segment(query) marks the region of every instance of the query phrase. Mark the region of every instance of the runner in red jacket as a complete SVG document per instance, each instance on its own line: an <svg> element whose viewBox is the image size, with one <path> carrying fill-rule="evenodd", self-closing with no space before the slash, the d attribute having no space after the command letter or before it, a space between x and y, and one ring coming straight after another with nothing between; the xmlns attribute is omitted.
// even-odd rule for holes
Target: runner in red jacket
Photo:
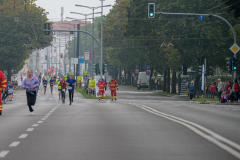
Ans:
<svg viewBox="0 0 240 160"><path fill-rule="evenodd" d="M110 82L109 83L109 87L111 91L111 98L112 102L114 97L116 101L117 96L116 91L117 89L118 91L118 84L116 80L112 77Z"/></svg>
<svg viewBox="0 0 240 160"><path fill-rule="evenodd" d="M103 80L102 77L100 81L97 85L99 88L99 100L104 98L104 90L106 86L106 84Z"/></svg>
<svg viewBox="0 0 240 160"><path fill-rule="evenodd" d="M2 102L2 97L1 93L2 95L2 89L4 93L7 85L7 80L6 82L5 77L2 71L0 69L0 115L2 115L2 109L3 111Z"/></svg>

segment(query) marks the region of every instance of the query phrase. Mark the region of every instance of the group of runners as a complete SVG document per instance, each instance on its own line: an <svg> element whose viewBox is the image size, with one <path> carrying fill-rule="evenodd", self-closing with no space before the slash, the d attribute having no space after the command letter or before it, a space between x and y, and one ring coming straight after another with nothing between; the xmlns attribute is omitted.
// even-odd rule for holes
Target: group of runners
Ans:
<svg viewBox="0 0 240 160"><path fill-rule="evenodd" d="M30 69L27 73L27 76L24 80L22 84L22 88L25 89L26 89L27 102L29 109L31 115L33 115L34 110L33 110L32 106L34 106L36 102L36 100L37 92L38 92L41 80L39 77L33 75L33 71L31 70ZM59 100L62 100L62 103L65 103L65 96L67 89L69 93L69 104L71 105L73 102L74 91L74 87L76 82L73 75L70 75L72 76L68 79L66 81L64 76L63 75L62 79L57 81L58 83ZM48 81L45 77L43 77L42 82L42 84L44 88L44 94L46 94L47 89ZM53 87L56 81L51 76L51 79L49 80L51 95L53 92Z"/></svg>
<svg viewBox="0 0 240 160"><path fill-rule="evenodd" d="M32 107L33 106L34 106L36 102L36 99L40 84L42 82L44 89L44 94L46 94L47 89L48 81L44 76L41 82L41 78L39 78L39 76L34 75L32 70L28 70L27 75L27 77L23 80L21 88L26 90L27 104L29 108L30 113L32 116L34 111ZM69 79L66 80L64 76L61 79L57 80L59 97L59 100L62 100L63 105L65 103L66 95L66 91L70 92L69 93L69 104L70 106L73 102L74 92L74 87L76 83L76 80L74 79L74 75L71 75ZM5 78L2 72L0 72L0 90L3 90L4 93L7 88L10 94L13 93L13 87L11 83L7 85ZM115 99L116 101L116 90L118 90L118 85L116 80L112 77L110 82L109 83L109 87L111 91L111 100ZM105 83L102 78L98 83L99 91L99 100L104 98L104 88L106 87L106 83ZM56 81L52 76L49 81L51 94L53 94L53 87ZM2 114L2 102L0 98L0 115ZM1 91L0 93L0 97L1 97Z"/></svg>

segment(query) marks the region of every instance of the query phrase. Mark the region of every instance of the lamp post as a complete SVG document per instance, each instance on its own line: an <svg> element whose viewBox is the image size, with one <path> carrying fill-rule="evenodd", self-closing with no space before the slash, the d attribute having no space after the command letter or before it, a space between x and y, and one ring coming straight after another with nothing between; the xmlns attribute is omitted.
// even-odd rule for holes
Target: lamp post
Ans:
<svg viewBox="0 0 240 160"><path fill-rule="evenodd" d="M76 4L75 6L80 7L84 7L90 9L92 9L93 13L92 14L93 16L92 20L93 18L92 22L93 26L92 24L92 33L94 36L94 15L99 13L103 13L101 12L99 12L95 13L95 9L97 9L103 7L110 7L111 5L100 6L96 7L92 7L81 5ZM94 57L94 39L92 39L92 78L94 75L93 71Z"/></svg>

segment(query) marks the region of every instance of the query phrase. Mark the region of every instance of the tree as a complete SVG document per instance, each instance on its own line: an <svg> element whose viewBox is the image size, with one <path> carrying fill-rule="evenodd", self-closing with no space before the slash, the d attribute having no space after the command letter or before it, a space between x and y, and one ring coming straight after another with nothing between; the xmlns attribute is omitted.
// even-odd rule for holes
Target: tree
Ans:
<svg viewBox="0 0 240 160"><path fill-rule="evenodd" d="M1 38L0 41L0 69L8 71L8 79L10 79L12 70L18 70L23 67L25 61L29 56L33 49L38 49L43 48L50 45L53 38L52 35L46 36L43 31L44 27L44 24L47 20L47 14L43 8L37 7L34 0L26 0L26 10L23 1L16 0L14 8L14 2L5 0L4 3L0 3L0 9L1 13L0 22L1 20L0 33ZM19 21L14 21L17 17Z"/></svg>

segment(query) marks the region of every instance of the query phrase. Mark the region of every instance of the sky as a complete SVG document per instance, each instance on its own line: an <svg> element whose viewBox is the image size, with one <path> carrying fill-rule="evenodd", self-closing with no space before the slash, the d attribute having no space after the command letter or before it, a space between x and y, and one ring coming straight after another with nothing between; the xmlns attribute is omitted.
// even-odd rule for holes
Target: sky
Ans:
<svg viewBox="0 0 240 160"><path fill-rule="evenodd" d="M64 7L64 14L63 16L64 20L70 20L65 18L68 17L80 19L84 19L86 17L78 14L72 14L69 12L76 12L85 14L89 14L92 13L92 10L87 8L74 6L76 5L75 4L83 5L85 6L96 7L101 6L101 1L99 0L37 0L35 3L39 6L45 9L47 13L49 11L48 18L51 21L60 21L61 19L61 7ZM113 6L115 4L115 0L104 0L103 3L103 5L111 5ZM103 13L104 15L108 14L110 10L112 7L104 7L103 9ZM95 12L101 12L101 8L97 9L96 8ZM102 15L100 14L96 14L95 17L98 16ZM90 18L92 17L91 15Z"/></svg>

